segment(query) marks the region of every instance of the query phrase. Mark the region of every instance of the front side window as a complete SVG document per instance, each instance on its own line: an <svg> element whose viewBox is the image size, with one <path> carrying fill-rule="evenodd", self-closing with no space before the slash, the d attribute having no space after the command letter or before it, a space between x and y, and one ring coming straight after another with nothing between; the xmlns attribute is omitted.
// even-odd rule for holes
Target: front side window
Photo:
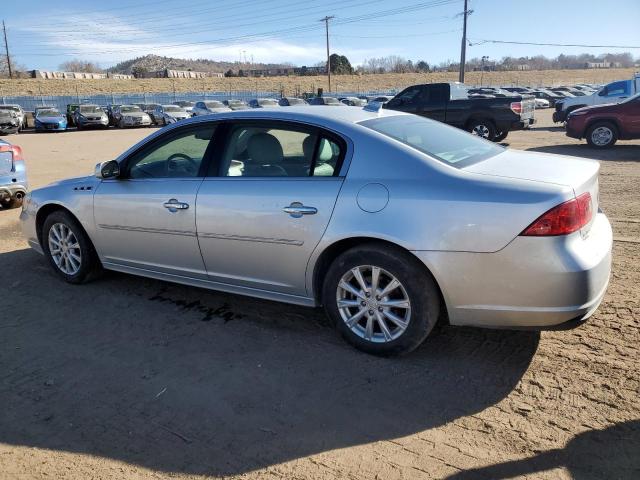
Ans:
<svg viewBox="0 0 640 480"><path fill-rule="evenodd" d="M615 82L609 85L607 89L607 96L615 96L622 95L628 93L628 83L625 81L621 81L619 82Z"/></svg>
<svg viewBox="0 0 640 480"><path fill-rule="evenodd" d="M156 142L151 146L132 156L128 163L129 178L134 179L195 177L199 175L200 168L215 127L211 125L202 125L173 133Z"/></svg>
<svg viewBox="0 0 640 480"><path fill-rule="evenodd" d="M504 149L490 142L450 126L418 116L410 115L395 115L366 120L359 124L416 149L444 163L457 167L462 167L470 165L494 156L504 151Z"/></svg>
<svg viewBox="0 0 640 480"><path fill-rule="evenodd" d="M223 171L221 176L246 177L290 177L337 176L339 164L344 153L342 148L337 142L315 130L288 126L274 128L270 125L237 126L231 129L227 146L222 159Z"/></svg>

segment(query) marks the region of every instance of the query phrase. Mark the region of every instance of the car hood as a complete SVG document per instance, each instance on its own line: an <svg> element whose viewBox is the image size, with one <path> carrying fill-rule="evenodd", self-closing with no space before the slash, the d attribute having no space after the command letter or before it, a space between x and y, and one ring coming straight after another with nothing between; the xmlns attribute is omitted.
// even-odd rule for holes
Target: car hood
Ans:
<svg viewBox="0 0 640 480"><path fill-rule="evenodd" d="M232 109L227 107L220 107L218 108L208 108L207 111L211 113L219 113L228 112L232 111Z"/></svg>
<svg viewBox="0 0 640 480"><path fill-rule="evenodd" d="M145 112L124 112L123 111L122 116L127 117L148 117L148 114Z"/></svg>
<svg viewBox="0 0 640 480"><path fill-rule="evenodd" d="M42 122L55 122L66 121L66 117L65 117L61 115L57 116L40 116L36 117L36 120Z"/></svg>
<svg viewBox="0 0 640 480"><path fill-rule="evenodd" d="M590 113L592 112L603 113L610 113L615 112L620 105L620 103L607 103L605 104L596 105L592 106L582 107L573 111L574 112L584 112L586 111Z"/></svg>
<svg viewBox="0 0 640 480"><path fill-rule="evenodd" d="M597 161L561 155L513 150L508 149L495 156L465 168L465 171L486 175L566 186L573 188L576 193L587 183L597 176L600 166Z"/></svg>

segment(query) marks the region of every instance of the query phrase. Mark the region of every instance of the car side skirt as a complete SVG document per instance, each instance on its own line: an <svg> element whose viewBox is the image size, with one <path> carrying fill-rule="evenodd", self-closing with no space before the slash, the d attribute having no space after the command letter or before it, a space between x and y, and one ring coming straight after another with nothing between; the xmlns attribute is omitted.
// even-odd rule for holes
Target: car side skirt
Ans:
<svg viewBox="0 0 640 480"><path fill-rule="evenodd" d="M103 267L106 269L134 275L156 279L201 288L235 294L243 295L267 300L276 301L310 307L318 306L316 301L312 298L287 294L247 287L233 285L207 280L154 271L141 268L122 265L103 261Z"/></svg>

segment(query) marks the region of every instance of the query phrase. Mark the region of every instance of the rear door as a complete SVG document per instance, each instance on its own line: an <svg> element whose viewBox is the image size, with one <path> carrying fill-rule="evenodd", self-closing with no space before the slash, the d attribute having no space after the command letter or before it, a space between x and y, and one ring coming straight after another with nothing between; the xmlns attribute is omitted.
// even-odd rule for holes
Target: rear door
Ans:
<svg viewBox="0 0 640 480"><path fill-rule="evenodd" d="M346 154L347 144L343 139L315 127L280 121L233 121L227 124L221 136L227 139L225 148L221 150L210 176L205 179L198 193L196 218L200 247L210 280L226 284L306 297L305 276L308 260L328 225L343 180L340 169Z"/></svg>

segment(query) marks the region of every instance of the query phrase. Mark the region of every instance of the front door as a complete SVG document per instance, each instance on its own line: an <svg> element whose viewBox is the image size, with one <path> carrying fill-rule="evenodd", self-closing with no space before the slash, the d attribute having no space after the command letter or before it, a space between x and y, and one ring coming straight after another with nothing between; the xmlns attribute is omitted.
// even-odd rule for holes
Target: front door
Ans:
<svg viewBox="0 0 640 480"><path fill-rule="evenodd" d="M319 129L298 124L270 121L253 121L230 124L223 136L228 139L226 146L219 156L215 174L205 179L198 194L197 223L200 246L209 277L213 281L244 287L306 297L305 276L308 261L328 225L343 179L340 175L340 169L346 150L346 143L341 139Z"/></svg>
<svg viewBox="0 0 640 480"><path fill-rule="evenodd" d="M137 268L169 274L202 278L207 278L196 234L196 197L203 180L203 160L206 156L214 128L211 124L198 124L172 130L134 153L121 164L122 171L121 178L103 181L98 187L94 196L94 214L97 232L96 239L98 248L107 264Z"/></svg>

